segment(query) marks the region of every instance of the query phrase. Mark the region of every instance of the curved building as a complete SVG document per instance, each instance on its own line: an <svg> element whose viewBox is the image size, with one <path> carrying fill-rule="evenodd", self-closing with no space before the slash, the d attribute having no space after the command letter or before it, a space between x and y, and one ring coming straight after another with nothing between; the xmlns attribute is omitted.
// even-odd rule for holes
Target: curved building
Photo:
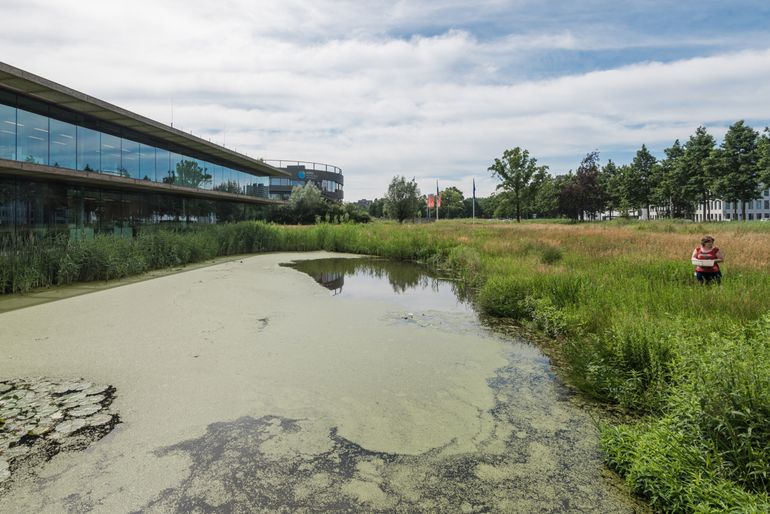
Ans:
<svg viewBox="0 0 770 514"><path fill-rule="evenodd" d="M143 225L171 222L184 223L209 223L261 218L267 205L284 203L272 198L269 191L271 177L286 180L293 178L291 172L247 156L6 64L0 62L0 234L44 235L53 231L69 231L71 236L88 236L98 233L130 235Z"/></svg>
<svg viewBox="0 0 770 514"><path fill-rule="evenodd" d="M271 177L269 182L270 198L274 200L288 200L293 187L302 186L309 181L313 182L325 198L341 202L343 198L343 189L344 183L342 171L339 167L327 164L304 161L272 160L265 160L264 162L272 165L286 172L290 177Z"/></svg>

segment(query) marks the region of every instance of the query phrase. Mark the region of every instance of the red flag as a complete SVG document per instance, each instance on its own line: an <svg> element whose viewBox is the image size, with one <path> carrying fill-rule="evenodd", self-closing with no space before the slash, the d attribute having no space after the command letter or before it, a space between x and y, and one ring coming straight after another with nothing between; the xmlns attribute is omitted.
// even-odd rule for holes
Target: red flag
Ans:
<svg viewBox="0 0 770 514"><path fill-rule="evenodd" d="M428 195L427 200L427 205L429 209L432 209L434 206L434 195Z"/></svg>

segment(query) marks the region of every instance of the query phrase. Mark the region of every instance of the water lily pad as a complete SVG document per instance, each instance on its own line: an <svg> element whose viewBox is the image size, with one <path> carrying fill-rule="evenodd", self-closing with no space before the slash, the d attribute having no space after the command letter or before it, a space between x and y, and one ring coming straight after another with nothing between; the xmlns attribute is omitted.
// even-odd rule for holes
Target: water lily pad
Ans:
<svg viewBox="0 0 770 514"><path fill-rule="evenodd" d="M102 408L98 405L85 405L68 411L68 414L78 418L88 416L95 413Z"/></svg>
<svg viewBox="0 0 770 514"><path fill-rule="evenodd" d="M109 423L112 419L113 416L108 414L97 414L92 416L84 419L88 425L93 426L100 426Z"/></svg>
<svg viewBox="0 0 770 514"><path fill-rule="evenodd" d="M77 418L64 421L56 426L55 431L60 434L64 435L68 435L84 427L86 423L82 418Z"/></svg>
<svg viewBox="0 0 770 514"><path fill-rule="evenodd" d="M17 408L10 408L8 409L0 410L0 418L2 418L6 420L17 417L21 413L21 409Z"/></svg>
<svg viewBox="0 0 770 514"><path fill-rule="evenodd" d="M37 415L42 418L49 416L55 413L59 410L57 406L51 405L46 405L37 410Z"/></svg>
<svg viewBox="0 0 770 514"><path fill-rule="evenodd" d="M88 396L80 402L81 405L100 404L103 400L104 402L105 396L103 395L94 395L92 396Z"/></svg>
<svg viewBox="0 0 770 514"><path fill-rule="evenodd" d="M78 402L83 399L86 398L86 394L82 392L75 392L60 397L58 400L61 403L74 403Z"/></svg>
<svg viewBox="0 0 770 514"><path fill-rule="evenodd" d="M94 385L82 391L87 395L93 395L100 394L107 390L110 387L107 385Z"/></svg>
<svg viewBox="0 0 770 514"><path fill-rule="evenodd" d="M12 386L8 384L4 383L0 383L0 394L5 393L13 388L12 387Z"/></svg>
<svg viewBox="0 0 770 514"><path fill-rule="evenodd" d="M49 421L50 422L42 422L35 427L34 429L30 430L29 434L35 436L42 436L50 432L53 428L53 424Z"/></svg>
<svg viewBox="0 0 770 514"><path fill-rule="evenodd" d="M58 385L54 387L53 392L57 394L61 394L73 391L73 386L74 384L67 382Z"/></svg>
<svg viewBox="0 0 770 514"><path fill-rule="evenodd" d="M60 411L57 411L55 412L48 417L53 420L59 420L63 418L64 417L64 413Z"/></svg>
<svg viewBox="0 0 770 514"><path fill-rule="evenodd" d="M74 391L83 391L89 388L93 385L91 382L81 381L80 382L76 382L73 388Z"/></svg>

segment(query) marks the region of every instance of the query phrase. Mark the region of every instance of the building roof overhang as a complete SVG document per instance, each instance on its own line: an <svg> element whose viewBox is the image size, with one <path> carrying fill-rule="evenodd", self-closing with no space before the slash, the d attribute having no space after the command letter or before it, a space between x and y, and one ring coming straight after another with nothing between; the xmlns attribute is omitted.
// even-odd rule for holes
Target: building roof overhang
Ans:
<svg viewBox="0 0 770 514"><path fill-rule="evenodd" d="M24 95L65 108L71 111L135 131L150 137L189 149L196 153L207 156L224 164L256 175L286 177L291 175L285 171L270 165L259 159L255 159L218 145L206 140L129 111L10 65L0 62L0 87L16 93Z"/></svg>

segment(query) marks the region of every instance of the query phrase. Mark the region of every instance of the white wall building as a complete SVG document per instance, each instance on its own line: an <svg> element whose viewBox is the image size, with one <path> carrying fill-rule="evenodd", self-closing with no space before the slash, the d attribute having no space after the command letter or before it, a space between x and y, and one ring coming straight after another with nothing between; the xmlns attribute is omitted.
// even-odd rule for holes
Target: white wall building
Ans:
<svg viewBox="0 0 770 514"><path fill-rule="evenodd" d="M743 220L743 210L741 202L727 202L720 199L713 199L709 201L709 209L705 210L703 205L698 204L693 221L699 222L708 221L734 221ZM746 202L746 218L748 221L765 219L770 219L770 189L765 189L761 191L761 198ZM648 215L645 209L640 210L639 219L655 219L667 217L665 209L652 206Z"/></svg>

